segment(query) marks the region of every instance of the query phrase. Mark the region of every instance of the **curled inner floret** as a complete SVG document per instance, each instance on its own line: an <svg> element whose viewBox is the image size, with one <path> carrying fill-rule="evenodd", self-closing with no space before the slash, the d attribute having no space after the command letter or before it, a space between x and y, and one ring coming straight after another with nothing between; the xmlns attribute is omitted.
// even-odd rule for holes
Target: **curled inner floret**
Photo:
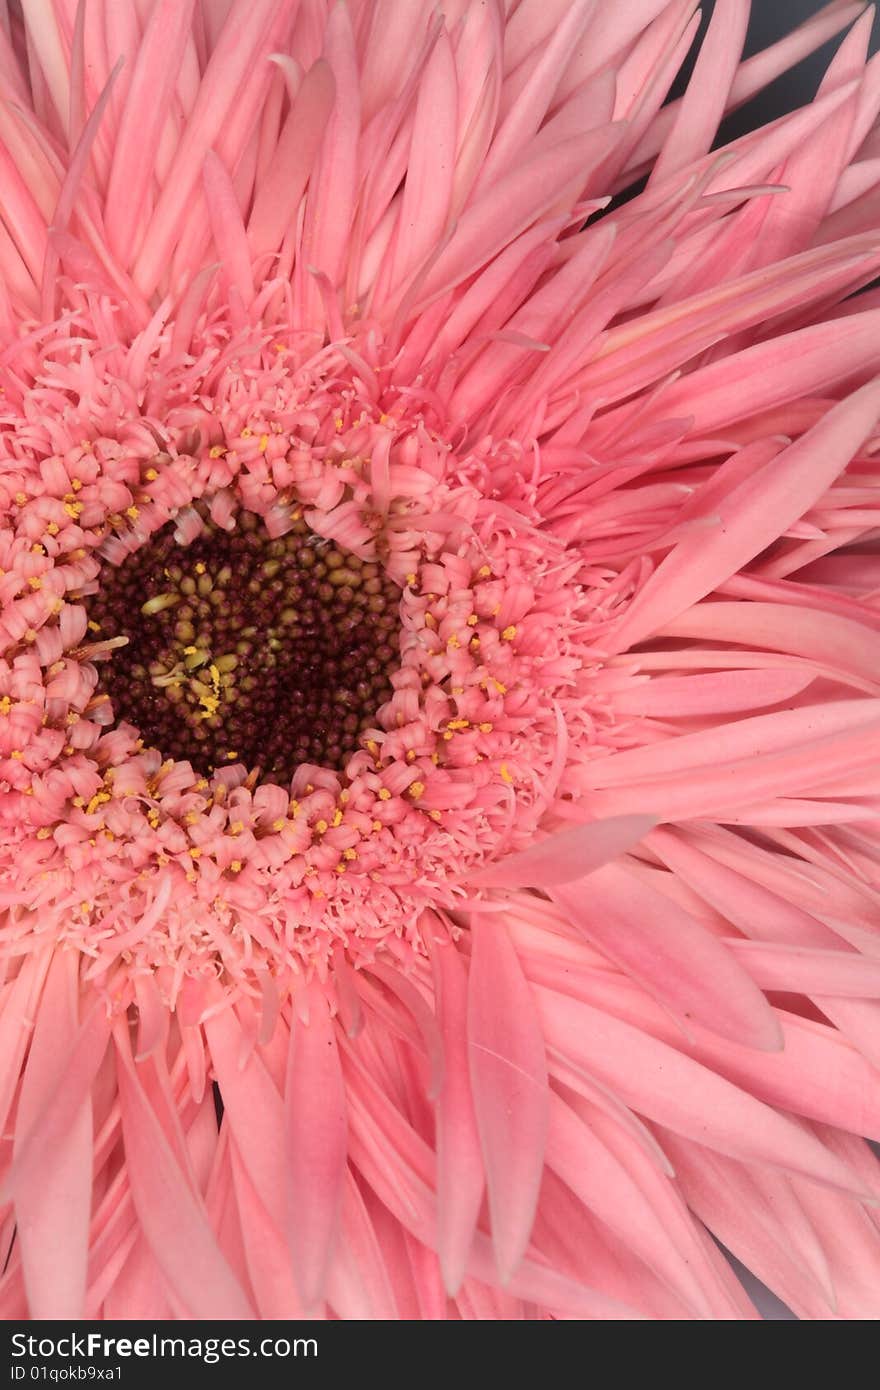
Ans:
<svg viewBox="0 0 880 1390"><path fill-rule="evenodd" d="M577 763L628 740L610 710L595 646L630 589L543 528L529 501L528 470L518 445L488 443L459 455L433 425L430 403L388 392L374 400L343 359L325 351L304 370L269 346L204 381L199 406L170 404L163 419L120 414L104 435L95 428L93 395L52 423L16 433L17 465L1 484L10 494L2 536L4 657L0 661L0 815L24 857L0 886L23 940L32 940L41 903L53 903L52 929L92 956L95 978L153 972L170 999L186 979L223 979L257 992L281 968L323 968L340 948L354 961L371 959L388 934L418 942L417 920L426 905L455 907L474 868L532 840L536 826L579 796ZM485 493L488 449L496 475L508 478L503 498ZM51 373L79 381L59 345Z"/></svg>

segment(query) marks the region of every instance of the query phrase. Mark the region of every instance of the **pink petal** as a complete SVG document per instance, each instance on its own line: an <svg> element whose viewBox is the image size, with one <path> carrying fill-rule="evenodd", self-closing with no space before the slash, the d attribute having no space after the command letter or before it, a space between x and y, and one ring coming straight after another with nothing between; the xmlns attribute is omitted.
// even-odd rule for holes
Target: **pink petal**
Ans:
<svg viewBox="0 0 880 1390"><path fill-rule="evenodd" d="M503 1283L510 1279L526 1249L537 1203L548 1123L547 1072L543 1036L530 989L502 922L492 917L476 917L472 919L473 951L470 970L468 1002L468 1040L472 1091L487 1180L492 1231L498 1269Z"/></svg>
<svg viewBox="0 0 880 1390"><path fill-rule="evenodd" d="M295 1276L305 1305L310 1307L320 1299L338 1230L347 1150L346 1097L338 1056L335 1027L322 994L315 990L310 993L308 1024L297 1020L292 1030L285 1098L287 1150L288 1237Z"/></svg>
<svg viewBox="0 0 880 1390"><path fill-rule="evenodd" d="M635 846L656 823L652 817L632 815L612 818L557 832L525 850L502 859L469 875L469 882L483 886L515 887L520 886L544 887L566 883L586 875Z"/></svg>
<svg viewBox="0 0 880 1390"><path fill-rule="evenodd" d="M783 1045L779 1025L763 994L717 938L650 883L628 871L624 865L610 864L596 871L586 881L552 889L551 897L564 908L578 930L678 1017L686 1029L691 1018L720 1035L763 1050L774 1051Z"/></svg>
<svg viewBox="0 0 880 1390"><path fill-rule="evenodd" d="M463 1279L483 1197L485 1179L469 1073L469 1052L467 1042L467 973L457 949L453 944L435 943L433 951L434 972L438 1020L442 1034L445 1062L443 1083L436 1101L437 1131L437 1157L438 1255L449 1295L454 1297Z"/></svg>

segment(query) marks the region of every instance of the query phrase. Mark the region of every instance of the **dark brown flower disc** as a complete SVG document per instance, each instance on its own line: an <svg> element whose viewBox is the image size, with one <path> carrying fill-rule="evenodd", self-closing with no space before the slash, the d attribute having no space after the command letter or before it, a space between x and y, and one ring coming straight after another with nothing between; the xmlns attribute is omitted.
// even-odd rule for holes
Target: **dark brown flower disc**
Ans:
<svg viewBox="0 0 880 1390"><path fill-rule="evenodd" d="M146 745L156 747L165 758L186 759L202 774L237 761L259 770L264 780L286 784L303 761L340 770L391 693L390 678L399 662L399 588L376 566L315 535L301 519L285 536L271 540L259 516L242 510L231 533L216 527L205 514L203 532L187 546L177 543L171 522L119 566L104 565L98 592L87 601L92 632L101 639L125 635L129 640L101 669L101 685L111 698L115 717L136 725Z"/></svg>

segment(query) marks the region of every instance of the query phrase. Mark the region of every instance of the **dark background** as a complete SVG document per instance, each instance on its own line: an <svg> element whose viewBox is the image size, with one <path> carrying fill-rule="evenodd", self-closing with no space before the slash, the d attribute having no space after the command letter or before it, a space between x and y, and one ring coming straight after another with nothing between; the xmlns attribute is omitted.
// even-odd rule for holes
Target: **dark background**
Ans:
<svg viewBox="0 0 880 1390"><path fill-rule="evenodd" d="M723 122L720 134L723 143L770 121L812 99L827 66L840 41L842 35L823 46L780 78ZM749 56L773 43L824 7L824 0L752 0L751 17L743 56ZM702 19L698 39L703 36L716 0L704 0ZM872 53L880 50L880 16L875 14L871 46ZM674 93L680 92L693 61L694 53L676 83ZM601 0L602 3L615 3L619 0Z"/></svg>

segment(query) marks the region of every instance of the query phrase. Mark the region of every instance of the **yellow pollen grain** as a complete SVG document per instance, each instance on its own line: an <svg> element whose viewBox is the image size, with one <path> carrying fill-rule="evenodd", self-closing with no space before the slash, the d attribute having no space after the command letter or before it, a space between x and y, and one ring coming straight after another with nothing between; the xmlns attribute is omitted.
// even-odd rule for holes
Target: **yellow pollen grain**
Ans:
<svg viewBox="0 0 880 1390"><path fill-rule="evenodd" d="M339 862L335 867L336 874L343 874L347 872L346 866L343 862Z"/></svg>
<svg viewBox="0 0 880 1390"><path fill-rule="evenodd" d="M470 650L475 652L479 649L480 645L480 637L475 636L470 639L468 645Z"/></svg>
<svg viewBox="0 0 880 1390"><path fill-rule="evenodd" d="M31 553L37 554L42 556L46 554L44 547L39 543L34 543L31 547Z"/></svg>
<svg viewBox="0 0 880 1390"><path fill-rule="evenodd" d="M82 503L77 502L73 502L71 503L65 503L64 509L68 516L75 520L79 518L83 509Z"/></svg>
<svg viewBox="0 0 880 1390"><path fill-rule="evenodd" d="M198 875L193 871L191 870L186 873L185 877L187 881L193 884L198 883Z"/></svg>
<svg viewBox="0 0 880 1390"><path fill-rule="evenodd" d="M425 791L425 785L422 781L417 781L412 783L408 789L410 796L414 799L420 799L423 795Z"/></svg>
<svg viewBox="0 0 880 1390"><path fill-rule="evenodd" d="M484 722L479 724L479 731L482 733L488 733L492 732L493 728L493 724L490 722Z"/></svg>
<svg viewBox="0 0 880 1390"><path fill-rule="evenodd" d="M53 832L51 827L43 826L38 829L36 833L36 838L39 840L44 840L50 838Z"/></svg>
<svg viewBox="0 0 880 1390"><path fill-rule="evenodd" d="M4 695L0 700L0 715L7 715L11 709L12 701L8 695Z"/></svg>
<svg viewBox="0 0 880 1390"><path fill-rule="evenodd" d="M200 814L194 811L186 814L183 819L185 824L190 825L197 823L201 818Z"/></svg>
<svg viewBox="0 0 880 1390"><path fill-rule="evenodd" d="M236 836L243 832L244 824L242 821L234 821L229 827L229 831L230 835Z"/></svg>
<svg viewBox="0 0 880 1390"><path fill-rule="evenodd" d="M416 759L417 755L414 749L409 749L406 754L406 759L407 763L413 763Z"/></svg>
<svg viewBox="0 0 880 1390"><path fill-rule="evenodd" d="M331 824L334 828L338 827L341 823L343 819L343 814L341 810L337 809L334 813Z"/></svg>
<svg viewBox="0 0 880 1390"><path fill-rule="evenodd" d="M365 746L374 758L378 752L378 745L374 739L368 739Z"/></svg>
<svg viewBox="0 0 880 1390"><path fill-rule="evenodd" d="M151 482L156 480L159 476L157 470L151 467L152 468L147 469L144 475L146 481Z"/></svg>
<svg viewBox="0 0 880 1390"><path fill-rule="evenodd" d="M196 563L194 568L196 574L202 575L206 573L206 565L201 561Z"/></svg>
<svg viewBox="0 0 880 1390"><path fill-rule="evenodd" d="M496 691L501 694L506 694L508 688L504 683L492 677L492 683L495 687Z"/></svg>
<svg viewBox="0 0 880 1390"><path fill-rule="evenodd" d="M54 536L58 534L60 528L57 522L52 521L47 524L46 530L49 535Z"/></svg>
<svg viewBox="0 0 880 1390"><path fill-rule="evenodd" d="M20 507L26 505L28 499L26 493L19 491L14 496L15 503Z"/></svg>
<svg viewBox="0 0 880 1390"><path fill-rule="evenodd" d="M269 441L269 434L264 434L260 436L259 447L259 451L261 454L266 452Z"/></svg>
<svg viewBox="0 0 880 1390"><path fill-rule="evenodd" d="M231 861L229 867L232 872L237 874L237 873L241 872L243 866L242 861L236 859L236 860Z"/></svg>
<svg viewBox="0 0 880 1390"><path fill-rule="evenodd" d="M36 591L42 588L42 581L40 577L36 576L33 576L28 579L28 583L31 588Z"/></svg>
<svg viewBox="0 0 880 1390"><path fill-rule="evenodd" d="M13 749L10 753L10 757L15 760L22 760L24 755L22 750L18 749Z"/></svg>
<svg viewBox="0 0 880 1390"><path fill-rule="evenodd" d="M428 812L429 818L436 822L441 820L441 813L438 809L433 809Z"/></svg>
<svg viewBox="0 0 880 1390"><path fill-rule="evenodd" d="M72 798L72 803L75 807L82 808L85 804L85 799L79 795Z"/></svg>
<svg viewBox="0 0 880 1390"><path fill-rule="evenodd" d="M511 641L516 636L517 630L516 625L509 625L501 633L502 640L507 641Z"/></svg>
<svg viewBox="0 0 880 1390"><path fill-rule="evenodd" d="M101 625L94 620L90 619L87 623L88 629L93 632L99 632L101 629Z"/></svg>
<svg viewBox="0 0 880 1390"><path fill-rule="evenodd" d="M350 793L347 789L343 789L339 794L339 801L343 804L347 803L350 797Z"/></svg>
<svg viewBox="0 0 880 1390"><path fill-rule="evenodd" d="M417 576L413 573L406 574L406 582L408 586L415 586L417 580Z"/></svg>
<svg viewBox="0 0 880 1390"><path fill-rule="evenodd" d="M383 787L379 789L378 796L380 800L386 801L391 799L391 792L387 788Z"/></svg>
<svg viewBox="0 0 880 1390"><path fill-rule="evenodd" d="M278 832L282 831L287 823L284 817L280 817L273 822L271 827L273 831Z"/></svg>
<svg viewBox="0 0 880 1390"><path fill-rule="evenodd" d="M137 520L140 514L139 508L135 505L132 505L126 508L125 514L133 521Z"/></svg>
<svg viewBox="0 0 880 1390"><path fill-rule="evenodd" d="M502 763L499 770L502 780L508 784L512 784L514 780L510 772L506 763Z"/></svg>
<svg viewBox="0 0 880 1390"><path fill-rule="evenodd" d="M460 648L461 644L459 639L454 632L447 640L447 648L449 649L456 650Z"/></svg>
<svg viewBox="0 0 880 1390"><path fill-rule="evenodd" d="M188 645L183 648L183 655L192 655L197 653L198 649L195 645Z"/></svg>
<svg viewBox="0 0 880 1390"><path fill-rule="evenodd" d="M286 345L281 341L277 341L272 345L273 349L276 353L280 353L286 351Z"/></svg>
<svg viewBox="0 0 880 1390"><path fill-rule="evenodd" d="M238 758L239 755L237 751L233 750L228 750L225 756L228 761L233 761Z"/></svg>
<svg viewBox="0 0 880 1390"><path fill-rule="evenodd" d="M350 847L343 850L343 858L349 861L354 860L358 858L357 852L354 848Z"/></svg>
<svg viewBox="0 0 880 1390"><path fill-rule="evenodd" d="M252 437L253 432L250 427L246 427L241 430L240 435L241 438L248 438Z"/></svg>
<svg viewBox="0 0 880 1390"><path fill-rule="evenodd" d="M329 828L327 820L321 819L315 823L314 830L316 834L323 835Z"/></svg>
<svg viewBox="0 0 880 1390"><path fill-rule="evenodd" d="M490 577L492 572L490 566L484 564L477 572L479 578L486 578Z"/></svg>
<svg viewBox="0 0 880 1390"><path fill-rule="evenodd" d="M383 823L378 820L372 820L372 829L377 832L383 830Z"/></svg>
<svg viewBox="0 0 880 1390"><path fill-rule="evenodd" d="M454 733L450 730L444 731L442 736L445 741L449 741L454 737Z"/></svg>
<svg viewBox="0 0 880 1390"><path fill-rule="evenodd" d="M477 614L471 613L466 621L468 626L476 626L479 620Z"/></svg>
<svg viewBox="0 0 880 1390"><path fill-rule="evenodd" d="M424 622L427 627L434 630L437 626L437 621L433 614L427 611L424 616Z"/></svg>
<svg viewBox="0 0 880 1390"><path fill-rule="evenodd" d="M449 720L446 727L451 730L461 730L470 727L470 721L466 719Z"/></svg>
<svg viewBox="0 0 880 1390"><path fill-rule="evenodd" d="M92 903L86 900L82 900L79 906L80 913L86 914L90 913L92 909Z"/></svg>
<svg viewBox="0 0 880 1390"><path fill-rule="evenodd" d="M225 447L221 445L214 445L209 450L209 459L216 459L225 455L226 451Z"/></svg>
<svg viewBox="0 0 880 1390"><path fill-rule="evenodd" d="M188 850L189 855L192 859L196 860L200 858L202 852L200 848L196 847L193 847Z"/></svg>

